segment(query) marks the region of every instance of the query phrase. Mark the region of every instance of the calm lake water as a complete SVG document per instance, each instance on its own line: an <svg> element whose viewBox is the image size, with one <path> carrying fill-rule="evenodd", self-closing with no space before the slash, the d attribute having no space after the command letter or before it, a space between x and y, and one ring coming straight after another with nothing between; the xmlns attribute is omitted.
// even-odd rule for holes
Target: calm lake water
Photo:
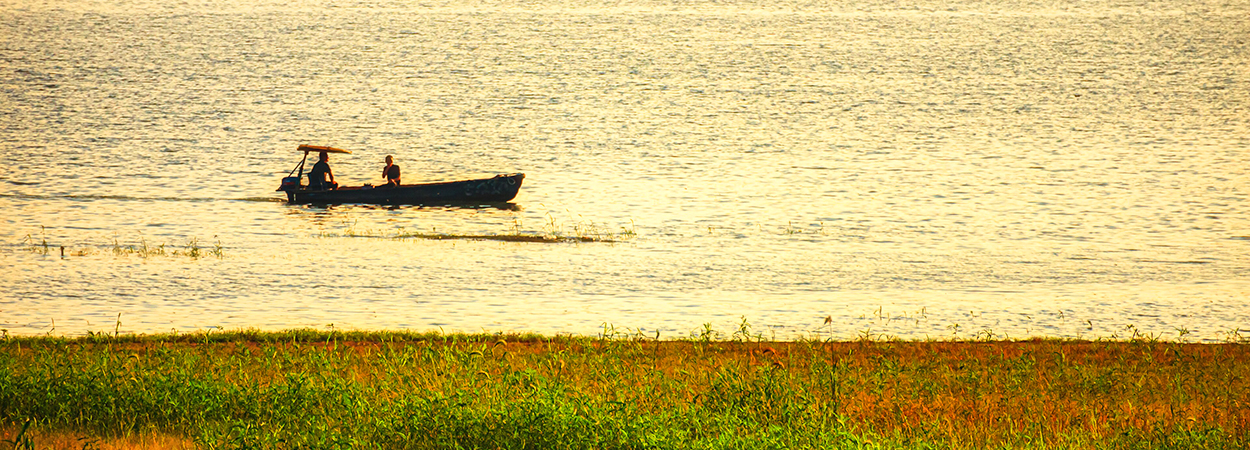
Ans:
<svg viewBox="0 0 1250 450"><path fill-rule="evenodd" d="M1157 337L1208 342L1250 334L1250 0L1146 1L769 1L308 1L0 0L0 328L17 335L297 327L593 334L622 331L676 339L710 327L729 334L744 320L767 338L894 336L910 339L961 337ZM514 204L494 207L289 206L275 188L298 161L302 142L351 149L330 161L341 184L379 183L384 156L394 154L408 184L522 172L528 176ZM541 243L393 238L401 234L593 236L616 242Z"/></svg>

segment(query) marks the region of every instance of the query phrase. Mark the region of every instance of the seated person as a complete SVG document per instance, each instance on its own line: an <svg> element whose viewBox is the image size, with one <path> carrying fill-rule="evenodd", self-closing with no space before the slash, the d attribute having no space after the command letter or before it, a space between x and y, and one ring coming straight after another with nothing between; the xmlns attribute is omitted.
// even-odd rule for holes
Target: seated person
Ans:
<svg viewBox="0 0 1250 450"><path fill-rule="evenodd" d="M333 174L328 163L328 154L325 152L320 152L318 161L309 173L309 184L308 189L313 190L333 190L338 188L338 184L334 180Z"/></svg>
<svg viewBox="0 0 1250 450"><path fill-rule="evenodd" d="M387 183L381 187L398 187L400 184L400 178L401 174L399 166L394 164L392 156L389 155L385 157L386 165L383 171L383 176L387 179Z"/></svg>

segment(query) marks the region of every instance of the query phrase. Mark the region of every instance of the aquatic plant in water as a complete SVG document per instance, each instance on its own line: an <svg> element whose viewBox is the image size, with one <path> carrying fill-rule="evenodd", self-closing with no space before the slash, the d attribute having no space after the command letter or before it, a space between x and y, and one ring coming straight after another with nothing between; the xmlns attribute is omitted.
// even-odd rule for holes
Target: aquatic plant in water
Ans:
<svg viewBox="0 0 1250 450"><path fill-rule="evenodd" d="M50 254L50 246L47 240L46 232L46 228L41 226L41 237L37 243L35 239L31 234L27 234L23 240L24 244L29 251L46 255Z"/></svg>
<svg viewBox="0 0 1250 450"><path fill-rule="evenodd" d="M141 237L138 243L130 244L123 244L118 237L114 237L111 245L85 245L78 247L58 245L61 258L90 256L107 252L117 257L137 256L143 258L168 257L185 257L193 259L199 259L208 255L221 259L225 257L225 250L219 238L210 250L202 248L197 237L190 238L185 245L177 249L168 249L166 244L150 245L146 239ZM45 231L37 242L29 233L24 240L24 244L29 251L43 255L50 255L52 246L47 239Z"/></svg>

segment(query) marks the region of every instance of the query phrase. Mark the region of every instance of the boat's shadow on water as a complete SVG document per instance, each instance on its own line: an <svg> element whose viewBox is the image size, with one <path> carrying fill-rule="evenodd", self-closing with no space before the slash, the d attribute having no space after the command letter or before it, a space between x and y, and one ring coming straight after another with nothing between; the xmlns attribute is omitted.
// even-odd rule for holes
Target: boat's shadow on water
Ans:
<svg viewBox="0 0 1250 450"><path fill-rule="evenodd" d="M453 214L459 212L485 212L489 213L500 212L518 212L523 210L520 205L510 202L481 204L475 203L427 205L389 205L355 204L286 204L282 206L285 210L282 214L288 217L309 220L322 224L329 223L326 221L345 219L359 213L367 214L380 212L389 213L393 212L418 214L433 213L442 213Z"/></svg>

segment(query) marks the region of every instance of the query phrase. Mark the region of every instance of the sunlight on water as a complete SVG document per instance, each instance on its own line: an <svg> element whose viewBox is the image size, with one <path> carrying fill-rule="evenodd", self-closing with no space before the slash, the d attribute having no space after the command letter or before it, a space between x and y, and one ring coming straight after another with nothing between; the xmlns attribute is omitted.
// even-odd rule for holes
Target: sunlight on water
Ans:
<svg viewBox="0 0 1250 450"><path fill-rule="evenodd" d="M0 327L17 334L190 330L247 327L391 328L596 334L606 325L677 337L710 325L730 331L744 318L777 338L891 336L907 338L1149 335L1219 341L1250 327L1250 228L1248 209L1250 2L1030 2L1026 1L896 2L554 2L133 2L6 2L0 6L0 142L7 168L0 176ZM511 205L484 207L289 206L274 188L299 159L303 142L352 149L330 160L342 184L381 183L382 157L394 154L408 184L525 172L525 184ZM436 235L594 236L610 242L557 244L414 238Z"/></svg>

